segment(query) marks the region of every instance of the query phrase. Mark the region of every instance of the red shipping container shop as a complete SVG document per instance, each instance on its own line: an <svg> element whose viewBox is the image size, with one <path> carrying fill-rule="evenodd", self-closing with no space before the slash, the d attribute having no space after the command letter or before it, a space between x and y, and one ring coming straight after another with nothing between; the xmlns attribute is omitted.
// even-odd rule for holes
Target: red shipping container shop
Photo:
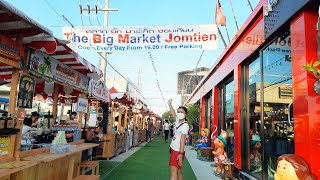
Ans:
<svg viewBox="0 0 320 180"><path fill-rule="evenodd" d="M200 128L210 128L212 133L215 128L227 130L229 134L228 145L226 149L229 157L241 171L252 179L254 177L258 179L273 179L273 175L277 165L277 158L283 154L295 154L303 157L309 164L314 174L320 177L320 94L317 94L314 85L318 81L311 73L306 71L303 66L307 64L318 60L320 54L317 39L320 39L320 31L318 21L319 0L280 0L276 1L262 0L247 20L212 68L209 74L203 78L185 104L200 103L201 112L200 119ZM258 141L262 142L261 148L253 146ZM262 157L256 154L253 150L258 150Z"/></svg>

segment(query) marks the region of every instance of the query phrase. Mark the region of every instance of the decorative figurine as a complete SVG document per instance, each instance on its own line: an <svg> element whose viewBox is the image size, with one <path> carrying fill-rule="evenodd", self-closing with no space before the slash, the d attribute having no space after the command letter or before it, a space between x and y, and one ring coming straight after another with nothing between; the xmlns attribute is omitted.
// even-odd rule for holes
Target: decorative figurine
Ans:
<svg viewBox="0 0 320 180"><path fill-rule="evenodd" d="M278 158L278 164L277 169L274 175L275 180L317 180L316 176L312 174L308 164L304 159L299 156L292 154L284 154Z"/></svg>
<svg viewBox="0 0 320 180"><path fill-rule="evenodd" d="M261 140L259 135L252 135L252 138L250 144L251 149L250 156L250 161L251 165L257 166L261 166L261 155L259 151L261 147Z"/></svg>
<svg viewBox="0 0 320 180"><path fill-rule="evenodd" d="M222 169L222 163L225 162L229 162L229 160L226 153L224 149L227 145L228 134L226 131L222 130L219 136L214 140L215 150L212 152L214 156L214 163L216 166L216 168L214 170L215 175L219 175Z"/></svg>
<svg viewBox="0 0 320 180"><path fill-rule="evenodd" d="M196 152L199 148L205 147L209 147L208 134L209 136L209 129L206 128L202 128L201 130L201 134L202 138L199 144L198 143L195 147Z"/></svg>

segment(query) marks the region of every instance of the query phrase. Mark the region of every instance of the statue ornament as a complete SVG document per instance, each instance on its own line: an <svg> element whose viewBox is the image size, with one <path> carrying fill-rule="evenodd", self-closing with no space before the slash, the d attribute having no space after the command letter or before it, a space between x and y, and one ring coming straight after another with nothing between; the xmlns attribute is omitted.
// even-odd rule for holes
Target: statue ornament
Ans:
<svg viewBox="0 0 320 180"><path fill-rule="evenodd" d="M201 140L199 144L195 145L195 149L196 151L200 148L205 147L209 147L209 143L208 138L210 131L209 133L209 129L205 128L201 128L201 136L202 136Z"/></svg>
<svg viewBox="0 0 320 180"><path fill-rule="evenodd" d="M229 162L229 160L227 156L227 154L224 149L227 145L228 134L226 131L222 130L219 136L214 140L215 150L212 152L214 156L214 164L216 165L216 169L215 167L214 170L215 175L219 175L222 169L222 163L225 162Z"/></svg>
<svg viewBox="0 0 320 180"><path fill-rule="evenodd" d="M277 169L274 175L275 180L317 180L317 177L311 173L311 171L310 167L306 161L301 157L293 154L284 154L278 158L278 164Z"/></svg>

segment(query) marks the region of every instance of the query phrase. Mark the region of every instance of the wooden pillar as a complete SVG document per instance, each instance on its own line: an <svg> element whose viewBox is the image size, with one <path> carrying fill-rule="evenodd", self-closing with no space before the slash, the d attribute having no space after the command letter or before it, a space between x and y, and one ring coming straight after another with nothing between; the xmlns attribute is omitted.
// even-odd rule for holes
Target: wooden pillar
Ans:
<svg viewBox="0 0 320 180"><path fill-rule="evenodd" d="M122 113L123 115L122 105L119 106L119 110L118 123L117 130L119 133L122 129Z"/></svg>
<svg viewBox="0 0 320 180"><path fill-rule="evenodd" d="M116 107L115 102L111 102L113 103L112 106L112 127L114 127L115 123Z"/></svg>
<svg viewBox="0 0 320 180"><path fill-rule="evenodd" d="M17 91L18 91L17 88L19 83L20 73L19 75L19 70L15 69L12 73L11 86L9 101L9 105L8 112L12 115L10 116L15 117L15 109L16 105Z"/></svg>
<svg viewBox="0 0 320 180"><path fill-rule="evenodd" d="M125 112L124 123L124 127L127 128L128 122L128 110L129 112L128 106L125 106Z"/></svg>
<svg viewBox="0 0 320 180"><path fill-rule="evenodd" d="M113 122L113 116L114 102L112 101L111 103L110 101L111 105L110 112L111 110L111 112L109 116L109 117L108 132L112 132Z"/></svg>
<svg viewBox="0 0 320 180"><path fill-rule="evenodd" d="M59 87L60 85L55 83L54 86L54 92L53 105L52 114L55 120L57 117L57 112L58 108L57 110L58 105Z"/></svg>

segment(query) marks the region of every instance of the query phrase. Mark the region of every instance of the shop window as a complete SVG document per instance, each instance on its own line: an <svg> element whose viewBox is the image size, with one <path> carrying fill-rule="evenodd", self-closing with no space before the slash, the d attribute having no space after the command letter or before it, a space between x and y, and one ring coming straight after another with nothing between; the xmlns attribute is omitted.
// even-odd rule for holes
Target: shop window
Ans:
<svg viewBox="0 0 320 180"><path fill-rule="evenodd" d="M228 132L229 136L228 140L227 141L227 147L225 148L228 156L231 161L234 162L234 82L233 80L229 80L229 81L223 84L220 89L219 114L219 132L222 129Z"/></svg>
<svg viewBox="0 0 320 180"><path fill-rule="evenodd" d="M212 118L212 94L210 93L206 98L206 103L205 118L205 128L209 128L207 129L211 130Z"/></svg>
<svg viewBox="0 0 320 180"><path fill-rule="evenodd" d="M244 137L248 137L249 143L247 143L247 152L249 152L248 169L252 175L260 179L262 176L262 161L261 134L262 136L261 129L261 113L260 100L261 74L260 57L247 66L248 71L248 79L246 82L246 89L248 93L249 99L249 114L248 112L249 120L248 125L249 129L245 130L246 136Z"/></svg>
<svg viewBox="0 0 320 180"><path fill-rule="evenodd" d="M276 169L277 160L280 155L287 154L294 154L294 130L293 115L291 110L293 106L292 104L293 100L292 93L292 71L291 50L288 42L290 42L290 36L285 38L283 37L279 38L263 51L263 79L264 83L263 85L264 125L264 170L265 176L269 179L273 179L273 175ZM281 46L279 51L274 51L274 47L278 44Z"/></svg>

